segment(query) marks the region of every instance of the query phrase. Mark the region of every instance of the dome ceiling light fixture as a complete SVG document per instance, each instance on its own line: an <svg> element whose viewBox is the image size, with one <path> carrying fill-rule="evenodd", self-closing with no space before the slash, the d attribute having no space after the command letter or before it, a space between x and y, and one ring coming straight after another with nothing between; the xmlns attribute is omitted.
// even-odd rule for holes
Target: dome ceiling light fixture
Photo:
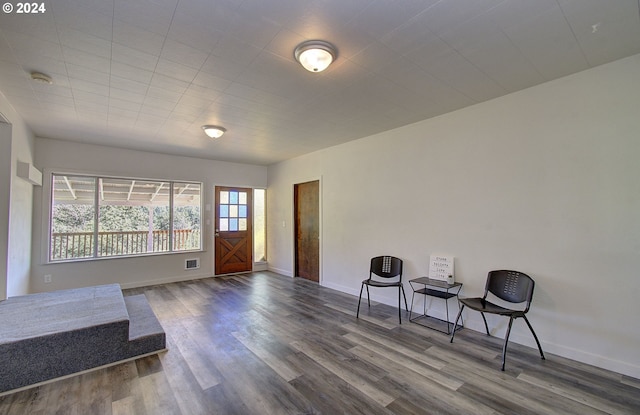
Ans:
<svg viewBox="0 0 640 415"><path fill-rule="evenodd" d="M336 50L334 46L326 41L318 40L309 40L298 45L294 50L294 58L307 70L316 73L324 70L336 59Z"/></svg>
<svg viewBox="0 0 640 415"><path fill-rule="evenodd" d="M204 130L205 134L211 138L218 138L222 136L227 130L223 127L214 125L203 125L202 128Z"/></svg>
<svg viewBox="0 0 640 415"><path fill-rule="evenodd" d="M53 79L49 76L45 74L39 72L35 72L35 71L30 73L30 75L31 79L39 83L46 84L50 85L53 84Z"/></svg>

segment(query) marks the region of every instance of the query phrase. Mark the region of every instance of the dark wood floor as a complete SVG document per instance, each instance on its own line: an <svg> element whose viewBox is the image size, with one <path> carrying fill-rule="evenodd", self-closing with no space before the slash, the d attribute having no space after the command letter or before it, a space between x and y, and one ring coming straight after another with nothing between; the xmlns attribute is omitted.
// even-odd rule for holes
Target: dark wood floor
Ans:
<svg viewBox="0 0 640 415"><path fill-rule="evenodd" d="M379 303L364 309L360 319L355 318L357 298L301 280L263 272L239 276L215 278L129 290L125 294L145 294L167 333L168 352L65 379L0 398L0 413L5 414L316 414L591 414L640 414L640 381L635 379L548 354L546 362L541 360L536 350L512 344L505 373L500 371L501 340L468 330L460 331L451 345L448 336L412 323L397 324L397 309Z"/></svg>

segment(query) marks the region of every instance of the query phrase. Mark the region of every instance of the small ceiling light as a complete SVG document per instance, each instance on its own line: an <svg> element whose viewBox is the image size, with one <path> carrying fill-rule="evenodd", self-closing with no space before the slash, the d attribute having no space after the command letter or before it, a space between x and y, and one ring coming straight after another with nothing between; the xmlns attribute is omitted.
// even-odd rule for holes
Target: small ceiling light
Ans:
<svg viewBox="0 0 640 415"><path fill-rule="evenodd" d="M53 79L49 76L45 74L38 72L31 72L30 75L32 80L36 81L37 82L50 85L53 84Z"/></svg>
<svg viewBox="0 0 640 415"><path fill-rule="evenodd" d="M202 128L207 135L211 138L218 138L222 136L226 131L224 127L212 125L203 125Z"/></svg>
<svg viewBox="0 0 640 415"><path fill-rule="evenodd" d="M311 40L302 43L297 46L294 51L295 59L306 69L311 72L320 72L326 69L336 58L336 51L333 45L327 42L319 40Z"/></svg>

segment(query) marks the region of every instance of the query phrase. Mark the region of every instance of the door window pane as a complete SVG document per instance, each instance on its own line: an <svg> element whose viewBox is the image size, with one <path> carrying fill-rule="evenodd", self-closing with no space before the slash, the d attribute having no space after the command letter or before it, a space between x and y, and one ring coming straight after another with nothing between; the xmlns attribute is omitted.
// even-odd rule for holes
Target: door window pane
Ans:
<svg viewBox="0 0 640 415"><path fill-rule="evenodd" d="M238 191L232 190L230 191L220 191L219 214L220 225L218 229L221 231L235 232L236 231L247 231L249 228L249 224L248 220L249 210L247 203L249 199L247 191ZM223 223L222 219L226 219L227 217L229 219Z"/></svg>

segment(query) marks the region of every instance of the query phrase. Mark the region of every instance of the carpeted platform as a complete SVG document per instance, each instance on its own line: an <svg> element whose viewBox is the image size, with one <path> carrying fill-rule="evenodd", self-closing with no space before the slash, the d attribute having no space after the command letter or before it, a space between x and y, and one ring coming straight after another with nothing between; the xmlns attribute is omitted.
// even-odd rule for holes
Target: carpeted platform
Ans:
<svg viewBox="0 0 640 415"><path fill-rule="evenodd" d="M0 393L124 360L164 350L166 346L165 333L143 294L124 298L118 284L109 285L35 294L10 298L0 303Z"/></svg>

